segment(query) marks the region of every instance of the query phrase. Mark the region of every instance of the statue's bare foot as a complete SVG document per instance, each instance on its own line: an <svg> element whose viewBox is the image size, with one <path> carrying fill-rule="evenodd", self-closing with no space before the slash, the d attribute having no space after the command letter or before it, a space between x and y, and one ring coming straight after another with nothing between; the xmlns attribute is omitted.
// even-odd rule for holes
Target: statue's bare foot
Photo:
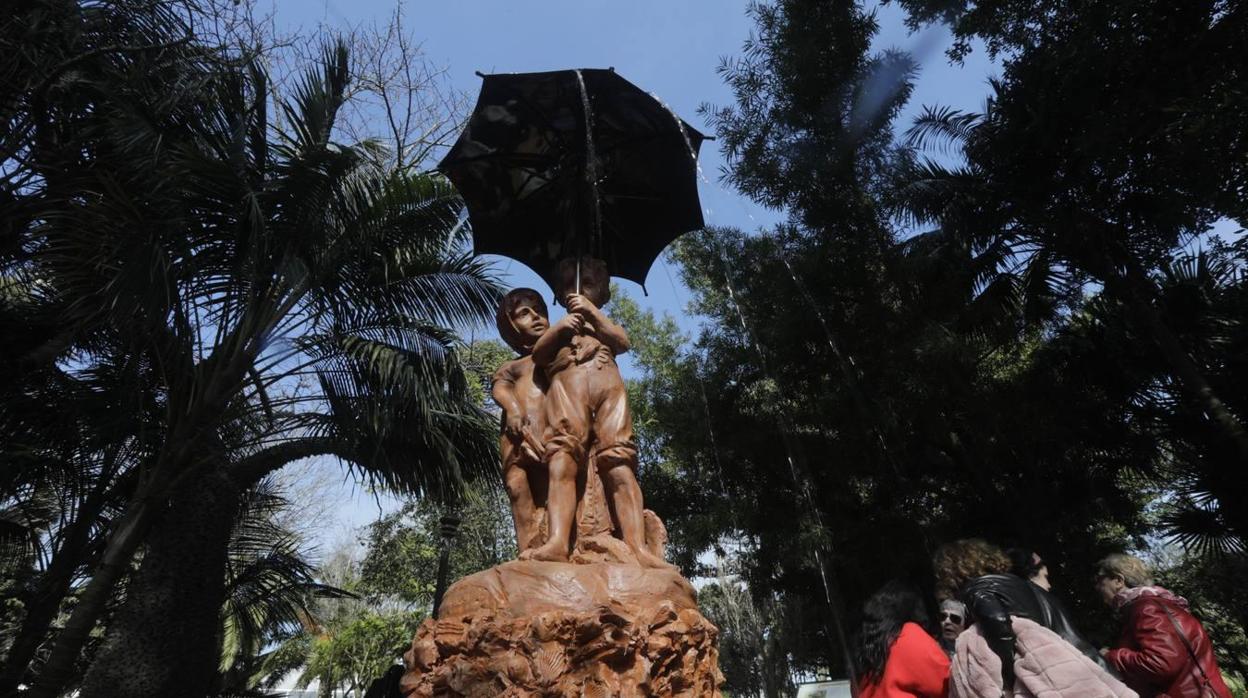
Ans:
<svg viewBox="0 0 1248 698"><path fill-rule="evenodd" d="M520 554L519 559L524 560L563 562L568 562L569 556L565 546L555 541L550 541L538 547L526 550Z"/></svg>

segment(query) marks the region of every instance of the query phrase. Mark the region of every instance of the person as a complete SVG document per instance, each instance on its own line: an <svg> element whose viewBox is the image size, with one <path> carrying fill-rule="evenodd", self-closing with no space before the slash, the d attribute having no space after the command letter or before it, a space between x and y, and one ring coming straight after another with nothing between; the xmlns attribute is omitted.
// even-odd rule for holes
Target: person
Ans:
<svg viewBox="0 0 1248 698"><path fill-rule="evenodd" d="M535 469L542 468L544 423L543 398L544 377L537 372L531 355L534 345L549 327L547 306L539 292L529 288L516 288L504 296L496 314L496 324L500 335L508 345L520 355L517 359L504 363L492 378L492 396L502 411L503 430L499 440L504 484L510 500L518 549L521 553L532 547L539 530L538 509L543 487L533 487L545 478L533 477Z"/></svg>
<svg viewBox="0 0 1248 698"><path fill-rule="evenodd" d="M1003 698L1007 696L1057 698L1138 698L1139 695L1051 630L1027 618L1015 617L1010 620L1015 639L1015 653L1012 682L1007 685L1001 671L1001 663L978 624L973 625L958 638L954 656L951 660L950 698Z"/></svg>
<svg viewBox="0 0 1248 698"><path fill-rule="evenodd" d="M1201 623L1190 611L1186 600L1155 584L1147 565L1137 558L1124 554L1111 554L1098 563L1094 584L1101 598L1124 619L1121 634L1116 648L1102 650L1106 659L1143 698L1230 698L1231 694L1222 678L1209 637Z"/></svg>
<svg viewBox="0 0 1248 698"><path fill-rule="evenodd" d="M940 632L938 642L947 655L952 658L955 652L956 642L959 635L967 629L969 622L965 604L955 599L948 598L941 601L940 606L939 626Z"/></svg>
<svg viewBox="0 0 1248 698"><path fill-rule="evenodd" d="M562 260L557 269L556 293L570 312L536 340L532 354L535 365L543 370L548 384L543 405L547 431L544 458L548 472L547 512L548 528L547 541L524 554L523 559L567 561L576 507L576 478L580 468L595 462L621 536L642 566L658 568L672 567L647 548L642 494L636 477L637 455L626 389L614 357L630 349L627 333L600 309L610 300L609 278L605 262L589 257Z"/></svg>
<svg viewBox="0 0 1248 698"><path fill-rule="evenodd" d="M1049 577L1049 571L1047 565L1039 554L1030 549L1017 547L1006 550L1011 560L1011 573L1029 581L1046 591L1052 591L1052 586Z"/></svg>
<svg viewBox="0 0 1248 698"><path fill-rule="evenodd" d="M941 546L934 555L938 598L957 598L966 604L971 621L976 625L994 654L1000 659L1002 686L1013 686L1016 636L1010 618L1025 618L1053 632L1103 669L1106 665L1095 647L1081 637L1063 608L1050 593L1011 573L1011 560L1003 550L981 539L963 539Z"/></svg>
<svg viewBox="0 0 1248 698"><path fill-rule="evenodd" d="M852 641L852 652L859 698L944 698L948 695L949 659L924 628L927 618L920 595L912 586L900 581L890 581L864 603L862 622Z"/></svg>

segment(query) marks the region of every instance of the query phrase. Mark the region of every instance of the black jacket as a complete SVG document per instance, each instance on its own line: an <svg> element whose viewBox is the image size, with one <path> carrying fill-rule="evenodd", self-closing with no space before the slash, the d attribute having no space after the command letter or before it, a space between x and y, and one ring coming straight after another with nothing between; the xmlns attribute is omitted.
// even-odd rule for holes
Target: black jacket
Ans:
<svg viewBox="0 0 1248 698"><path fill-rule="evenodd" d="M978 624L983 635L992 649L1002 660L1002 672L1006 687L1011 685L1014 678L1013 666L1015 637L1010 620L1011 616L1026 618L1053 631L1103 668L1107 668L1097 649L1080 636L1064 608L1054 595L1031 582L1011 574L992 574L977 578L967 583L961 593L962 601L966 604L971 618Z"/></svg>

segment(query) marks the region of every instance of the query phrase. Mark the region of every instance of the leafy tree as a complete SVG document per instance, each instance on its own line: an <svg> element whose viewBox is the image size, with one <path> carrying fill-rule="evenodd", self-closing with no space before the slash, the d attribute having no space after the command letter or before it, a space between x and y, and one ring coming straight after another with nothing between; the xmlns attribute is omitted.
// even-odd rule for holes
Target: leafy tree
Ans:
<svg viewBox="0 0 1248 698"><path fill-rule="evenodd" d="M741 575L757 602L804 600L817 629L790 657L839 671L838 634L860 600L889 576L926 577L931 549L947 538L980 534L1046 551L1058 579L1082 580L1096 558L1112 548L1147 546L1151 524L1144 509L1160 491L1185 503L1169 530L1203 530L1204 539L1229 550L1239 544L1212 533L1232 516L1236 422L1232 400L1240 380L1236 304L1243 275L1211 262L1225 252L1187 259L1180 249L1220 216L1235 215L1242 160L1234 117L1241 92L1225 80L1237 40L1237 3L1173 8L1136 4L975 3L973 12L1001 8L1009 57L996 97L982 118L933 109L917 122L911 143L894 139L891 120L908 95L909 59L891 52L870 53L873 17L849 4L777 2L754 8L758 34L722 70L736 104L705 109L730 162L723 176L745 195L788 212L787 222L757 235L716 229L683 238L675 250L696 311L708 319L692 348L671 358L655 379L663 391L638 391L657 430L659 472L685 484L659 488L676 496L652 500L688 561L734 530L744 538ZM1179 35L1217 54L1207 75L1180 85ZM927 162L914 148L933 135L950 138L966 156L963 166ZM1084 618L1109 621L1081 583L1065 588ZM1233 144L1225 154L1199 155L1221 140ZM706 488L707 471L722 474L723 487ZM1231 104L1227 121L1211 116L1222 102ZM909 9L972 5L914 2ZM1153 111L1154 97L1173 108ZM1031 31L1025 42L1006 35Z"/></svg>
<svg viewBox="0 0 1248 698"><path fill-rule="evenodd" d="M787 613L792 608L772 599L759 604L747 588L721 567L715 581L701 588L698 597L700 611L719 628L719 665L725 679L724 689L734 695L763 695L769 698L792 694L796 689L796 676L789 662L789 655L793 648L788 645L793 636L792 629L800 624L800 620Z"/></svg>
<svg viewBox="0 0 1248 698"><path fill-rule="evenodd" d="M359 551L353 545L335 550L321 565L318 576L326 585L352 593L308 599L308 612L300 617L300 623L284 633L273 636L273 647L253 660L247 683L239 691L263 691L271 689L293 674L296 684L303 690L316 681L319 695L330 696L339 691L360 693L398 661L425 615L422 611L395 601L393 595L383 598L371 596L361 586Z"/></svg>
<svg viewBox="0 0 1248 698"><path fill-rule="evenodd" d="M491 394L493 374L504 362L512 360L515 356L515 352L500 340L472 340L460 352L460 360L464 367L469 385L469 392L477 403L488 410L494 411L498 407L493 404Z"/></svg>
<svg viewBox="0 0 1248 698"><path fill-rule="evenodd" d="M270 688L292 672L299 671L298 684L305 688L315 680L324 694L337 689L360 692L398 660L409 645L418 625L429 613L437 577L442 514L453 510L461 519L458 536L451 544L451 577L459 578L515 558L514 536L505 498L497 487L472 491L457 505L438 504L429 499L409 500L400 508L366 527L360 541L364 547L358 554L340 549L321 566L319 577L324 584L351 591L351 598L323 598L312 602L299 627L276 639L279 644L261 658L249 687Z"/></svg>
<svg viewBox="0 0 1248 698"><path fill-rule="evenodd" d="M1188 599L1192 609L1213 638L1218 660L1225 673L1233 672L1241 677L1248 677L1248 666L1244 663L1248 654L1248 637L1245 633L1248 621L1244 618L1248 603L1242 582L1242 575L1248 571L1248 560L1242 557L1216 557L1180 553L1161 558L1157 578L1158 583L1172 589L1178 589Z"/></svg>
<svg viewBox="0 0 1248 698"><path fill-rule="evenodd" d="M326 687L345 686L346 691L360 698L373 680L385 674L409 644L423 616L419 613L365 611L332 631L313 639L307 665L298 683L301 688L306 688L313 678L320 679L323 692Z"/></svg>
<svg viewBox="0 0 1248 698"><path fill-rule="evenodd" d="M1229 575L1214 570L1237 568L1246 549L1243 463L1248 456L1248 433L1244 428L1244 239L1228 244L1205 232L1218 218L1244 219L1245 141L1241 125L1246 109L1242 52L1248 41L1244 3L1094 3L932 2L902 0L916 26L939 18L952 24L965 52L976 37L1007 57L1005 73L981 115L930 107L909 132L915 145L938 140L955 146L966 162L953 168L933 161L915 162L904 175L898 201L916 220L937 226L929 235L936 246L992 251L981 293L1016 305L1034 305L1037 298L1081 297L1091 286L1097 295L1067 328L1088 354L1102 353L1104 370L1090 378L1120 394L1119 405L1157 448L1137 465L1153 487L1165 493L1158 528L1197 554L1208 571L1200 580L1180 574L1173 579L1179 590L1205 596ZM1214 626L1216 644L1235 647L1242 630ZM1218 609L1242 629L1245 619L1236 602ZM1228 588L1213 595L1235 599ZM1193 65L1190 54L1209 58Z"/></svg>
<svg viewBox="0 0 1248 698"><path fill-rule="evenodd" d="M368 526L364 539L366 551L360 566L359 591L373 598L393 598L411 607L429 611L436 584L439 553L441 549L441 520L444 514L454 514L460 521L456 537L450 544L449 578L454 580L514 559L517 553L508 502L498 487L469 492L460 503L451 505L438 503L427 499L409 500L400 508Z"/></svg>

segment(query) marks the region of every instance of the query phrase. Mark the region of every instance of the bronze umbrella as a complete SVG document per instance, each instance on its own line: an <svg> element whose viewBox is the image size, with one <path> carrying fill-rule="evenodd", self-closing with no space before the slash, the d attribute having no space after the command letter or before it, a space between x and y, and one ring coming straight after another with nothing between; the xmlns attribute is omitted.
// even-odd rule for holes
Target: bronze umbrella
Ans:
<svg viewBox="0 0 1248 698"><path fill-rule="evenodd" d="M522 262L553 286L555 265L561 259L589 255L606 261L610 274L644 284L650 266L665 247L680 234L704 226L697 190L697 153L705 136L676 116L664 103L608 69L582 69L547 72L484 75L479 98L462 134L438 167L454 184L466 202L476 253L500 254Z"/></svg>

